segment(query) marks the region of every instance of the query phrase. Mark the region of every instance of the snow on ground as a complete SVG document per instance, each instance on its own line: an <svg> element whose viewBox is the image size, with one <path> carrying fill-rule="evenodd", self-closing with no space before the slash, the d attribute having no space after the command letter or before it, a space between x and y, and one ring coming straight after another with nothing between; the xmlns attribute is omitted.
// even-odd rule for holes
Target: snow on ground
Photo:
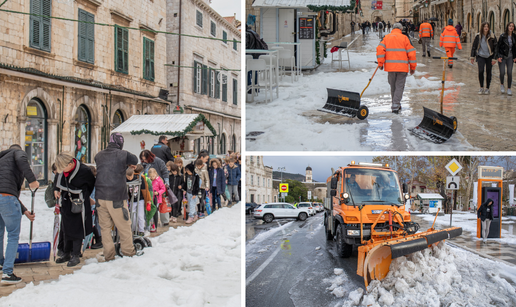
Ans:
<svg viewBox="0 0 516 307"><path fill-rule="evenodd" d="M325 59L323 64L312 74L303 76L292 84L289 77L285 77L279 90L279 98L269 103L258 102L246 103L246 132L261 131L266 133L256 137L256 141L247 141L247 150L360 150L364 151L375 150L404 150L408 148L392 148L400 145L390 139L399 138L399 135L406 135L409 148L421 150L456 150L473 148L458 131L447 143L438 145L428 142L424 142L408 133L404 128L415 127L421 122L420 116L414 116L408 103L409 99L406 94L402 102L402 116L391 113L390 87L387 81L387 72L378 70L372 82L366 90L362 99L369 109L370 114L367 120L361 121L357 119L345 121L341 123L317 122L322 113L315 111L325 105L328 88L359 92L366 86L376 67L376 48L379 43L378 37L370 36L359 51L350 51L351 63L351 70L335 72L336 64L331 65L331 54ZM407 77L405 93L415 90L425 89L424 94L435 94L436 100L440 94L441 80L418 69L416 75ZM463 84L450 81L445 84L449 90ZM257 101L264 101L265 96L261 93ZM366 132L366 141L361 137ZM339 142L335 142L337 134ZM343 63L346 69L348 64ZM420 68L425 67L418 64Z"/></svg>
<svg viewBox="0 0 516 307"><path fill-rule="evenodd" d="M153 247L145 250L145 254L140 257L124 258L105 263L98 263L96 259L90 259L87 264L73 274L60 276L59 280L34 286L32 283L8 296L0 299L0 306L27 306L27 302L35 302L38 307L51 306L139 306L147 306L150 302L157 306L241 306L241 219L242 207L240 203L230 208L223 208L207 218L200 220L190 227L171 228L166 233L152 239ZM51 229L52 221L40 224L36 223L36 234L35 241L46 239L46 228ZM48 216L42 205L38 204L37 216L41 221Z"/></svg>
<svg viewBox="0 0 516 307"><path fill-rule="evenodd" d="M360 288L352 290L343 286L347 277L338 275L324 281L330 285L327 290L337 297L345 298L335 306L427 306L431 307L448 306L516 306L516 290L513 285L516 281L516 270L512 267L486 259L462 250L453 248L441 242L435 247L414 253L406 257L400 257L392 261L388 275L381 281L374 280L370 284L366 293ZM510 283L505 278L510 279Z"/></svg>
<svg viewBox="0 0 516 307"><path fill-rule="evenodd" d="M476 237L477 229L477 217L476 213L465 212L461 211L454 211L452 217L452 226L457 227L462 227L463 231L467 232L471 235L473 240L481 240ZM492 242L496 242L510 244L516 244L516 236L513 231L509 231L502 228L502 238L489 238L488 241ZM450 226L450 217L447 213L447 215L437 217L436 224ZM502 217L502 225L510 225L514 223L515 217L510 217L509 219L506 217ZM432 223L435 217L434 215L427 214L423 214L418 216Z"/></svg>

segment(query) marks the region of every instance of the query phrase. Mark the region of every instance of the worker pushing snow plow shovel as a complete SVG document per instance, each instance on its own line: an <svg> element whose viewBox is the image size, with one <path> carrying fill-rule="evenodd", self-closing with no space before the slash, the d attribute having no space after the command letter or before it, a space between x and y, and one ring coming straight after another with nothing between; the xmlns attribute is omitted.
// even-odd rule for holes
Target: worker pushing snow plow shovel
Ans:
<svg viewBox="0 0 516 307"><path fill-rule="evenodd" d="M326 103L322 109L317 109L320 111L339 115L343 115L352 117L356 117L362 120L368 117L369 111L366 105L361 105L361 98L363 94L370 84L376 73L379 67L378 65L374 72L367 85L361 93L347 91L327 88L328 96Z"/></svg>
<svg viewBox="0 0 516 307"><path fill-rule="evenodd" d="M408 130L413 134L418 137L435 143L440 144L448 140L457 129L458 123L456 116L448 117L443 114L443 105L445 78L446 64L447 60L458 60L454 57L433 57L433 59L443 59L442 87L440 105L440 113L423 107L424 115L422 122L417 126Z"/></svg>
<svg viewBox="0 0 516 307"><path fill-rule="evenodd" d="M333 175L327 179L328 193L325 202L325 211L324 222L326 239L332 241L335 237L337 253L340 257L351 257L354 245L358 247L358 253L357 274L363 277L366 288L372 280L382 280L387 276L392 259L411 254L425 249L437 244L441 241L462 235L462 228L456 227L440 230L436 230L432 227L426 231L418 233L419 224L412 222L410 214L404 210L404 202L408 197L406 184L402 185L404 191L401 191L397 174L387 164L365 163L356 164L353 160L347 167L341 167L336 171L332 170Z"/></svg>

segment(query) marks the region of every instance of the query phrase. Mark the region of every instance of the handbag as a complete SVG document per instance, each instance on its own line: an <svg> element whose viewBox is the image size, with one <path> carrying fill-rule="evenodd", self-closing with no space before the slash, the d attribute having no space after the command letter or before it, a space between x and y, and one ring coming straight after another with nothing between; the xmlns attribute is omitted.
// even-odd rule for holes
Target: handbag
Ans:
<svg viewBox="0 0 516 307"><path fill-rule="evenodd" d="M66 178L65 179L65 183L67 188L71 203L71 212L77 214L77 213L81 213L83 209L84 200L80 199L81 198L74 199L72 198L70 190Z"/></svg>
<svg viewBox="0 0 516 307"><path fill-rule="evenodd" d="M168 200L171 205L176 203L177 201L178 203L178 200L176 196L169 187L167 190L168 198Z"/></svg>

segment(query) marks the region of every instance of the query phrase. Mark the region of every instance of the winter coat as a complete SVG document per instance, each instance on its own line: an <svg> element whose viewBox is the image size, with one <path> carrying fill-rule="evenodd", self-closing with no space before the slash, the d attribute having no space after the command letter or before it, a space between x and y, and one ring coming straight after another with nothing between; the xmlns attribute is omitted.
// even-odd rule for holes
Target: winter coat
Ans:
<svg viewBox="0 0 516 307"><path fill-rule="evenodd" d="M122 201L127 199L126 171L129 165L138 165L138 158L134 155L126 151L122 150L114 143L109 143L108 147L97 154L94 159L97 167L97 175L95 183L96 193L96 199L111 201Z"/></svg>
<svg viewBox="0 0 516 307"><path fill-rule="evenodd" d="M164 184L162 179L160 177L156 177L152 182L153 190L153 197L156 197L157 199L157 204L161 204L162 202L162 194L166 192L166 188ZM154 195L155 192L158 192L158 195Z"/></svg>
<svg viewBox="0 0 516 307"><path fill-rule="evenodd" d="M4 151L0 152L0 169L2 173L0 177L0 193L4 193L12 195L18 198L20 194L21 187L25 178L30 183L36 181L36 178L30 167L27 155L24 150L16 149L9 149Z"/></svg>
<svg viewBox="0 0 516 307"><path fill-rule="evenodd" d="M455 27L456 31L460 38L461 35L461 32L463 27L459 24L458 23Z"/></svg>
<svg viewBox="0 0 516 307"><path fill-rule="evenodd" d="M153 167L157 172L159 177L161 177L164 181L164 183L168 185L169 183L169 177L168 179L169 174L168 170L164 161L160 158L156 156L153 162L151 163L142 163L143 167L144 165L144 170L145 174L148 174L148 170Z"/></svg>
<svg viewBox="0 0 516 307"><path fill-rule="evenodd" d="M496 50L497 41L495 36L490 31L486 37L487 39L487 44L490 56L493 56ZM475 59L478 53L478 51L480 47L480 33L477 33L474 40L472 47L471 54L471 59Z"/></svg>
<svg viewBox="0 0 516 307"><path fill-rule="evenodd" d="M201 184L200 188L203 189L209 189L211 188L210 181L211 183L210 179L207 166L206 164L200 169L199 170L196 166L195 169L195 173L199 175L199 178L201 182ZM185 177L186 179L186 174Z"/></svg>
<svg viewBox="0 0 516 307"><path fill-rule="evenodd" d="M84 237L92 232L92 218L90 202L90 195L94 188L96 180L89 167L76 160L76 165L67 178L63 173L57 175L55 190L60 192L61 196L58 201L61 208L62 224L65 237L65 240L77 240L84 239ZM83 199L84 225L83 218L81 213L72 213L71 208L71 199Z"/></svg>
<svg viewBox="0 0 516 307"><path fill-rule="evenodd" d="M173 193L177 195L178 192L185 189L184 182L184 177L181 175L180 174L176 175L171 174L169 177L170 187ZM181 186L181 189L179 189L179 186Z"/></svg>
<svg viewBox="0 0 516 307"><path fill-rule="evenodd" d="M391 33L386 35L378 46L377 49L377 55L378 65L388 72L409 72L409 65L411 70L415 70L417 65L416 56L416 49L412 46L408 37L402 34L401 30L397 29L393 29Z"/></svg>
<svg viewBox="0 0 516 307"><path fill-rule="evenodd" d="M217 193L217 195L223 194L225 192L226 186L226 178L224 174L224 170L220 167L216 169L210 167L209 174L210 182L212 183L211 186L213 186L214 177L215 171L217 175L216 181Z"/></svg>
<svg viewBox="0 0 516 307"><path fill-rule="evenodd" d="M240 168L235 164L233 168L232 168L228 165L226 165L226 169L228 172L228 180L227 184L230 185L238 185L239 179L240 181L241 175Z"/></svg>
<svg viewBox="0 0 516 307"><path fill-rule="evenodd" d="M493 209L494 203L493 200L489 198L480 206L480 207L477 212L477 218L479 218L482 220L480 221L485 221L486 218L492 220L493 218ZM486 205L490 202L493 202L493 204L490 206Z"/></svg>
<svg viewBox="0 0 516 307"><path fill-rule="evenodd" d="M199 186L200 184L200 178L198 174L197 173L193 173L194 179L192 183L192 194L193 196L197 196L199 194L200 190ZM185 177L185 185L184 190L187 191L188 176L190 175L186 174Z"/></svg>
<svg viewBox="0 0 516 307"><path fill-rule="evenodd" d="M462 46L461 44L459 34L458 36L456 29L451 25L447 25L443 30L443 31L440 36L440 44L439 42L440 47L446 47L450 48L451 47L453 48L458 47L459 50L462 50Z"/></svg>
<svg viewBox="0 0 516 307"><path fill-rule="evenodd" d="M516 35L513 31L512 36L512 50L510 50L508 39L508 35L504 32L505 33L501 34L499 39L496 45L495 55L494 57L495 59L502 58L506 58L511 54L514 60L515 58L516 60Z"/></svg>
<svg viewBox="0 0 516 307"><path fill-rule="evenodd" d="M161 143L157 143L159 144L155 144L151 149L151 152L165 162L165 164L169 161L174 161L174 158L168 145Z"/></svg>

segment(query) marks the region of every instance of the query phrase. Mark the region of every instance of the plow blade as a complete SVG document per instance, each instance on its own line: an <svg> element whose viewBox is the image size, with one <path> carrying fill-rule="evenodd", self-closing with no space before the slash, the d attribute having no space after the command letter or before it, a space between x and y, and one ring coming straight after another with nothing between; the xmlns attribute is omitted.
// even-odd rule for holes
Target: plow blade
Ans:
<svg viewBox="0 0 516 307"><path fill-rule="evenodd" d="M352 117L357 117L363 120L368 116L369 112L367 106L360 106L360 95L359 93L340 90L332 89L327 88L328 96L326 103L319 111L340 115Z"/></svg>
<svg viewBox="0 0 516 307"><path fill-rule="evenodd" d="M436 230L419 233L402 238L392 239L370 243L359 247L359 253L357 274L363 276L366 288L372 280L381 280L385 278L389 272L392 260L402 256L406 256L415 252L421 251L434 245L441 241L462 235L462 228L458 227L454 227L443 230Z"/></svg>
<svg viewBox="0 0 516 307"><path fill-rule="evenodd" d="M448 140L453 134L457 128L457 119L453 116L449 118L437 112L424 107L424 117L421 123L414 128L408 130L417 137L439 144L440 144Z"/></svg>

